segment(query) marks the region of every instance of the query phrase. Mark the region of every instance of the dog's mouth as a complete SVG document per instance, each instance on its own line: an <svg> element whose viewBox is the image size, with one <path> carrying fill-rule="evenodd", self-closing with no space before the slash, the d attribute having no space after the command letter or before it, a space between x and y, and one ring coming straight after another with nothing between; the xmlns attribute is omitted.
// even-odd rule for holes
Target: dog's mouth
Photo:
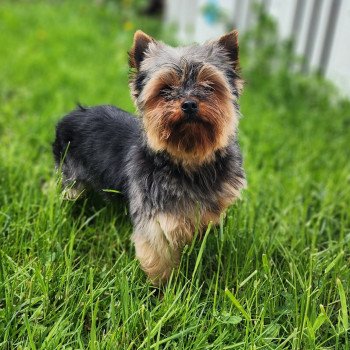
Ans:
<svg viewBox="0 0 350 350"><path fill-rule="evenodd" d="M203 120L197 116L186 116L183 121L183 123L203 123Z"/></svg>
<svg viewBox="0 0 350 350"><path fill-rule="evenodd" d="M167 142L175 148L177 153L178 152L192 153L202 149L210 148L215 142L215 131L213 125L209 122L205 120L199 115L184 115L180 120L173 124L170 130L168 135Z"/></svg>
<svg viewBox="0 0 350 350"><path fill-rule="evenodd" d="M180 126L188 124L199 124L208 125L209 123L204 120L197 114L184 114L183 118L180 119L176 124L176 126Z"/></svg>

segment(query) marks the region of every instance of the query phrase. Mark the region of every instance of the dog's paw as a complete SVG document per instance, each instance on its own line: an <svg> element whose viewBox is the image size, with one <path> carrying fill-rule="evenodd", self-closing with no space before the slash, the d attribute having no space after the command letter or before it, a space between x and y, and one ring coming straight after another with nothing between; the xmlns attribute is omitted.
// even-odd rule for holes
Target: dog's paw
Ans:
<svg viewBox="0 0 350 350"><path fill-rule="evenodd" d="M74 188L65 188L62 193L62 196L64 200L74 201L81 197L83 195L84 189L80 188L76 188L72 187Z"/></svg>

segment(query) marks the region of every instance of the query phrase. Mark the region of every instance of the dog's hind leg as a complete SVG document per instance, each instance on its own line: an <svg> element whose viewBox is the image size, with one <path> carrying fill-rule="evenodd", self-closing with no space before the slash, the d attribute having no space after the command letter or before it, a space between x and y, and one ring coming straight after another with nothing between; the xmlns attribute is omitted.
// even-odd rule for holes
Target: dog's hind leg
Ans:
<svg viewBox="0 0 350 350"><path fill-rule="evenodd" d="M62 193L64 199L69 200L75 200L82 196L85 189L84 183L80 180L82 173L83 175L83 170L79 164L75 164L68 157L62 165L62 185L63 189Z"/></svg>

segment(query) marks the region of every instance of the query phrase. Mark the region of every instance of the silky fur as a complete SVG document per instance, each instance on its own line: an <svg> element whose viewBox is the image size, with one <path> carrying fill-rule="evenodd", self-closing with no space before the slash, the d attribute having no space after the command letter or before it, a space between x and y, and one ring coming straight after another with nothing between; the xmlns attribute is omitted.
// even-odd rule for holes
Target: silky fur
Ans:
<svg viewBox="0 0 350 350"><path fill-rule="evenodd" d="M176 48L170 47L139 31L135 33L133 46L128 55L131 69L130 87L140 118L112 106L80 107L70 113L58 123L53 148L57 168L62 170L67 198L77 197L84 190L91 189L106 196L105 189L120 191L126 198L134 228L132 236L137 257L142 267L153 283L158 284L167 281L174 267L178 265L183 247L192 241L195 230L201 231L211 222L218 223L226 208L238 198L245 185L245 176L242 166L242 159L237 140L237 131L239 114L237 101L242 88L242 82L238 73L238 51L237 32L231 32L217 40L198 45ZM196 119L190 119L181 109L182 103L189 98L198 104Z"/></svg>

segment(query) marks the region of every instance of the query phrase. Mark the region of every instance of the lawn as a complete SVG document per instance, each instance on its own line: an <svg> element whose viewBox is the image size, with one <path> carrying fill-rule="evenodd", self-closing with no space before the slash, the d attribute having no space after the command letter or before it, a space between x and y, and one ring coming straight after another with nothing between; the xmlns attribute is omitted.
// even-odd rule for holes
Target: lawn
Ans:
<svg viewBox="0 0 350 350"><path fill-rule="evenodd" d="M181 266L167 286L160 291L152 287L139 267L130 241L131 225L124 205L105 205L89 201L78 204L62 200L58 186L59 178L54 170L51 148L56 121L79 102L88 105L111 103L134 112L127 85L128 73L126 52L131 45L133 33L139 27L159 38L158 21L136 17L131 1L107 1L101 5L88 1L8 1L0 4L0 334L0 349L283 349L349 349L350 241L350 102L338 100L331 84L316 77L292 73L290 60L283 47L276 46L272 34L266 31L272 39L262 40L256 52L242 42L243 74L247 81L241 104L240 140L249 185L241 200L231 207L220 227L213 228L184 251Z"/></svg>

